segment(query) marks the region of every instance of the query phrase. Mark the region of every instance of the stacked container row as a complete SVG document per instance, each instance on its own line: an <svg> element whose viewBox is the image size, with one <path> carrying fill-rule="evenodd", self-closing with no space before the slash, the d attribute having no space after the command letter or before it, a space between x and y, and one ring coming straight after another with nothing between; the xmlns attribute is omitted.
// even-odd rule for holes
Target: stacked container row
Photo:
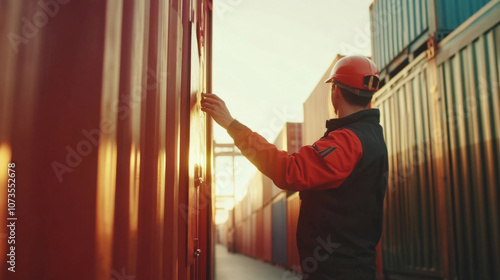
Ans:
<svg viewBox="0 0 500 280"><path fill-rule="evenodd" d="M389 154L389 181L384 211L383 246L384 271L389 277L401 279L417 278L428 279L500 279L500 268L495 264L500 263L500 194L499 190L500 180L500 92L499 88L500 76L500 1L493 1L487 4L439 43L435 55L421 55L416 58L376 94L374 103L381 111L381 119Z"/></svg>
<svg viewBox="0 0 500 280"><path fill-rule="evenodd" d="M289 238L291 229L295 236L299 208L299 203L298 193L287 192L277 188L269 178L259 172L250 180L247 189L247 194L235 207L235 226L231 227L230 217L224 226L218 229L227 231L227 233L220 233L226 240L230 240L231 230L234 229L235 251L270 263L296 270L300 269L295 237ZM288 150L289 153L298 151L302 144L302 126L298 123L287 123L278 136L274 144L281 150ZM223 243L231 244L230 242L222 240ZM296 221L289 221L291 217ZM292 204L288 206L290 200Z"/></svg>
<svg viewBox="0 0 500 280"><path fill-rule="evenodd" d="M326 130L325 124L327 120L336 117L335 113L331 104L331 98L330 89L331 85L324 82L326 80L330 77L330 73L337 61L344 56L338 54L332 63L321 78L303 105L304 118L303 127L303 134L302 139L304 145L313 145L318 139L322 137Z"/></svg>
<svg viewBox="0 0 500 280"><path fill-rule="evenodd" d="M302 144L302 123L286 123L283 128L275 139L274 144L278 150L288 151L289 153L293 153L297 152L300 148ZM276 186L277 185L272 184L272 190L270 199L274 199L277 195L284 191ZM264 203L268 203L270 200L268 201L264 201Z"/></svg>
<svg viewBox="0 0 500 280"><path fill-rule="evenodd" d="M427 48L426 42L432 34L437 41L441 40L482 7L487 4L491 0L462 0L458 1L452 0L409 0L405 1L397 0L376 0L371 4L370 9L372 43L373 57L374 61L382 72L382 76L389 76L391 72L395 71L400 65L408 62L409 58Z"/></svg>
<svg viewBox="0 0 500 280"><path fill-rule="evenodd" d="M290 268L295 271L300 271L300 260L297 245L296 233L297 229L299 212L300 212L300 199L299 194L300 193L296 192L287 197L286 209L287 215L287 263Z"/></svg>

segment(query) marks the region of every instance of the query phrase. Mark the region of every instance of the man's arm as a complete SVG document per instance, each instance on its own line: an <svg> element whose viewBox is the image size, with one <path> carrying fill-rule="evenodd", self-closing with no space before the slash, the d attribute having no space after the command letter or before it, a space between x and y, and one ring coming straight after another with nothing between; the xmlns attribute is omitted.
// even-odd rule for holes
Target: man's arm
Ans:
<svg viewBox="0 0 500 280"><path fill-rule="evenodd" d="M232 118L223 101L214 95L205 95L202 104L202 110L210 114L214 120L226 129L244 156L248 158L262 173L271 178L279 188L291 190L304 190L313 188L317 190L338 187L351 173L362 155L362 149L360 141L354 133L347 129L338 130L330 133L328 137L320 139L312 146L304 146L297 153L289 154L284 151L279 151L276 147L261 136Z"/></svg>

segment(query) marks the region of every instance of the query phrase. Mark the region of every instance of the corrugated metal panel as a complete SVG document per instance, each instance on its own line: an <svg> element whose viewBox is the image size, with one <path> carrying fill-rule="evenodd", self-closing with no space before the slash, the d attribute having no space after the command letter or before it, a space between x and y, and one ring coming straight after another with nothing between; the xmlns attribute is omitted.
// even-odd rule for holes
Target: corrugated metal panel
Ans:
<svg viewBox="0 0 500 280"><path fill-rule="evenodd" d="M297 245L296 234L298 222L298 218L300 209L300 199L299 194L300 193L296 192L287 198L286 209L287 207L287 250L288 258L287 260L288 266L294 270L300 271L300 260Z"/></svg>
<svg viewBox="0 0 500 280"><path fill-rule="evenodd" d="M500 279L500 267L496 264L500 263L500 212L498 204L500 200L500 164L499 160L500 150L500 98L499 93L500 71L500 24L478 38L450 58L439 65L439 73L442 102L443 119L447 126L446 137L448 172L449 184L455 233L456 268L459 279Z"/></svg>
<svg viewBox="0 0 500 280"><path fill-rule="evenodd" d="M287 265L287 220L286 197L284 192L277 197L273 200L272 209L272 262L276 264Z"/></svg>
<svg viewBox="0 0 500 280"><path fill-rule="evenodd" d="M498 17L500 2L490 3L440 43L436 57L426 62L422 54L416 59L376 94L374 104L381 109L381 122L384 128L390 163L389 182L384 210L383 247L384 271L392 277L407 279L417 276L421 278L434 277L453 279L499 279L500 269L495 264L500 262L500 213L499 206L500 162L498 158L500 147L500 68L500 28Z"/></svg>
<svg viewBox="0 0 500 280"><path fill-rule="evenodd" d="M250 197L251 196L247 195L243 198L242 203L242 221L244 221L248 218L251 213L251 204Z"/></svg>
<svg viewBox="0 0 500 280"><path fill-rule="evenodd" d="M252 213L253 213L251 196L247 194L245 198L246 204L246 217L244 218L248 219L250 218Z"/></svg>
<svg viewBox="0 0 500 280"><path fill-rule="evenodd" d="M299 150L302 146L302 123L286 123L287 141L287 152L290 154L298 152ZM287 191L287 195L291 195L296 192L292 191Z"/></svg>
<svg viewBox="0 0 500 280"><path fill-rule="evenodd" d="M263 195L262 197L263 191L263 176L261 172L256 172L255 176L252 178L248 186L248 194L250 195L251 205L251 210L252 212L256 211L262 207L263 203Z"/></svg>
<svg viewBox="0 0 500 280"><path fill-rule="evenodd" d="M285 123L285 124L275 140L274 143L278 150L286 151L290 154L296 152L301 147L302 143L302 123ZM273 198L277 195L284 191L273 184L272 189L272 196Z"/></svg>
<svg viewBox="0 0 500 280"><path fill-rule="evenodd" d="M242 216L242 203L241 201L237 203L234 208L234 212L235 222L234 220L235 225L237 225L241 223L243 219Z"/></svg>
<svg viewBox="0 0 500 280"><path fill-rule="evenodd" d="M202 205L202 192L210 193L210 153L211 138L199 106L195 106L201 90L205 91L208 86L209 41L204 41L205 47L196 46L197 32L192 38L188 14L199 19L201 11L190 14L188 0L170 1L161 0L141 1L9 1L0 3L0 62L0 163L6 167L6 161L14 160L22 174L30 174L23 177L18 213L22 226L16 228L17 251L19 268L13 276L5 267L5 244L0 245L2 268L0 278L37 279L108 279L117 273L143 279L187 279L188 270L193 278L204 279L208 273L206 262L209 255L210 225L212 218L208 212L210 205ZM198 174L206 184L198 187L192 200L186 202L188 188L193 189L193 164L189 159L197 160L204 172ZM197 259L188 247L197 245L204 249ZM1 213L7 213L6 205L4 199L0 204ZM194 72L200 80L189 80ZM211 13L204 9L204 19ZM190 125L196 133L189 135ZM188 239L188 227L193 228Z"/></svg>
<svg viewBox="0 0 500 280"><path fill-rule="evenodd" d="M408 46L412 42L421 37L428 27L427 12L427 1L411 0L404 1L398 0L377 0L370 6L371 32L373 40L372 45L373 60L381 70Z"/></svg>
<svg viewBox="0 0 500 280"><path fill-rule="evenodd" d="M435 1L436 19L437 25L441 31L449 33L456 28L465 21L472 15L489 2L492 0L448 0L446 1Z"/></svg>
<svg viewBox="0 0 500 280"><path fill-rule="evenodd" d="M256 251L256 258L263 260L264 258L264 233L265 235L264 228L264 209L262 208L257 211L256 226L256 245L255 243Z"/></svg>
<svg viewBox="0 0 500 280"><path fill-rule="evenodd" d="M240 225L236 225L235 230L235 251L238 252L244 252L244 243L243 228L243 224L238 224Z"/></svg>
<svg viewBox="0 0 500 280"><path fill-rule="evenodd" d="M271 179L268 177L264 175L262 176L263 186L263 190L262 188L263 196L263 205L270 203L273 197L272 192L273 194L273 189L274 185Z"/></svg>
<svg viewBox="0 0 500 280"><path fill-rule="evenodd" d="M287 138L286 142L287 148L286 146L286 151L291 154L292 153L298 152L298 151L302 146L302 124L300 123L286 123L286 128Z"/></svg>
<svg viewBox="0 0 500 280"><path fill-rule="evenodd" d="M406 68L397 78L377 93L374 106L381 109L381 123L383 127L389 156L389 181L384 208L383 247L383 262L385 270L394 273L407 273L432 276L441 276L443 272L440 262L440 255L438 243L438 229L436 213L437 208L435 178L436 160L433 156L433 132L431 128L432 112L428 111L430 107L429 88L427 81L427 64L422 54L411 66Z"/></svg>
<svg viewBox="0 0 500 280"><path fill-rule="evenodd" d="M370 11L372 42L372 52L374 61L381 71L384 69L401 54L406 55L425 43L429 35L429 16L434 16L428 13L434 9L436 20L436 31L438 35L438 40L443 36L448 34L490 1L488 0L462 0L458 1L450 0L430 0L426 1L412 0L376 0L370 7ZM433 9L429 9L430 5L434 5ZM407 48L414 44L410 50ZM397 64L390 67L395 68Z"/></svg>
<svg viewBox="0 0 500 280"><path fill-rule="evenodd" d="M322 137L326 130L325 126L326 120L330 119L335 117L331 103L330 84L323 83L328 77L335 64L335 63L344 56L338 55L337 56L327 70L307 99L303 104L304 120L302 128L303 132L302 139L303 145L311 145L321 137Z"/></svg>
<svg viewBox="0 0 500 280"><path fill-rule="evenodd" d="M287 129L286 123L276 138L274 142L274 144L277 148L279 150L286 150L287 148ZM272 186L272 196L273 198L280 193L284 191L283 190L279 188L273 183Z"/></svg>
<svg viewBox="0 0 500 280"><path fill-rule="evenodd" d="M233 221L234 223L233 215L235 214L233 214L235 210L235 208L234 208L228 211L228 217L229 217L227 221L226 220L226 224L228 225L228 228L232 228L234 225Z"/></svg>
<svg viewBox="0 0 500 280"><path fill-rule="evenodd" d="M263 209L263 221L264 223L263 228L264 232L263 239L262 241L264 250L263 253L263 259L268 262L272 262L272 249L273 247L272 242L273 244L272 235L272 204L267 204Z"/></svg>
<svg viewBox="0 0 500 280"><path fill-rule="evenodd" d="M257 258L257 213L253 213L250 218L250 256Z"/></svg>
<svg viewBox="0 0 500 280"><path fill-rule="evenodd" d="M243 244L243 248L241 252L242 253L246 255L249 255L250 247L250 221L251 220L247 219L243 221L242 228Z"/></svg>
<svg viewBox="0 0 500 280"><path fill-rule="evenodd" d="M236 237L236 228L234 227L228 229L227 238L228 250L231 252L235 252L237 251Z"/></svg>

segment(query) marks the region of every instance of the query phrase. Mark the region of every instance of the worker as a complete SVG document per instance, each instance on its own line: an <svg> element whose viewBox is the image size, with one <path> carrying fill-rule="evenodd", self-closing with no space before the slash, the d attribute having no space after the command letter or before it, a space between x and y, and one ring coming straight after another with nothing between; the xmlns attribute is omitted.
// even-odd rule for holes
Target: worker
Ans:
<svg viewBox="0 0 500 280"><path fill-rule="evenodd" d="M243 154L264 174L273 180L274 184L284 190L300 191L301 204L297 232L297 245L300 257L303 279L313 280L324 279L360 280L376 278L376 246L380 239L382 226L383 204L387 184L388 164L388 156L381 125L379 109L369 109L372 97L378 88L379 73L374 63L364 56L349 56L341 59L336 63L326 83L331 83L331 101L337 118L326 121L326 134L312 145L303 146L297 153L290 154L279 150L261 136L233 118L223 100L214 94L204 94L201 102L202 110L207 113L220 125L225 128Z"/></svg>

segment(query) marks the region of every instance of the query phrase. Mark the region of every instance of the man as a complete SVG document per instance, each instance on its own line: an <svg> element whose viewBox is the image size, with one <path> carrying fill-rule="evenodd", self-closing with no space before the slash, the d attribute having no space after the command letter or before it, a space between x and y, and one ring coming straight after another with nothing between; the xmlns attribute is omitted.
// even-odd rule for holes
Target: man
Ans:
<svg viewBox="0 0 500 280"><path fill-rule="evenodd" d="M264 174L273 180L276 185L283 189L300 191L301 204L297 232L297 244L300 256L303 275L303 279L344 279L348 280L367 279L375 279L376 273L375 263L376 255L375 248L380 239L382 223L383 202L387 183L388 159L382 128L379 123L380 114L378 109L368 109L373 95L378 88L379 74L375 64L364 56L352 56L339 59L326 83L331 83L331 101L338 118L326 121L327 130L323 137L311 146L304 146L297 153L291 154L279 150L262 137L231 117L230 113L222 100L214 94L203 94L202 110L210 115L220 125L226 129L242 153Z"/></svg>

